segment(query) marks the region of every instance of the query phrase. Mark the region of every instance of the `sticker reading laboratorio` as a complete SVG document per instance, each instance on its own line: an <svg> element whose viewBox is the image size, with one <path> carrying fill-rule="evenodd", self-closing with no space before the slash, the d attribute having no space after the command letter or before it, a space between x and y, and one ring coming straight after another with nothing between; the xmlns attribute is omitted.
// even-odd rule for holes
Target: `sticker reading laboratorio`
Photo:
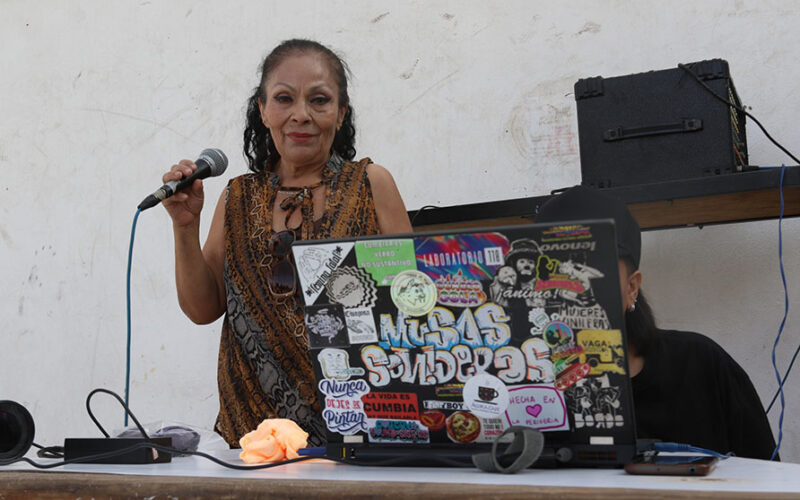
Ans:
<svg viewBox="0 0 800 500"><path fill-rule="evenodd" d="M511 426L519 425L533 428L543 431L550 431L569 430L569 424L567 416L567 409L562 394L552 385L529 385L517 386L508 388L509 404L505 414L506 421Z"/></svg>
<svg viewBox="0 0 800 500"><path fill-rule="evenodd" d="M479 373L467 380L463 389L463 395L464 405L473 413L481 417L491 418L501 416L506 410L509 403L509 395L507 387L498 377L484 373Z"/></svg>
<svg viewBox="0 0 800 500"><path fill-rule="evenodd" d="M339 267L353 248L354 243L339 242L337 243L293 246L292 250L304 299L307 305L313 304L324 290L333 271Z"/></svg>
<svg viewBox="0 0 800 500"><path fill-rule="evenodd" d="M326 306L306 306L305 311L305 321L307 328L310 348L345 347L349 345L345 318L342 306L338 305L328 305Z"/></svg>
<svg viewBox="0 0 800 500"><path fill-rule="evenodd" d="M412 270L408 270L400 273L393 279L390 290L392 301L399 310L410 316L422 316L427 314L435 307L437 299L437 290L435 284L432 279L420 271Z"/></svg>
<svg viewBox="0 0 800 500"><path fill-rule="evenodd" d="M370 387L364 379L358 379L343 381L332 379L321 379L318 385L320 391L325 397L325 407L322 413L323 419L327 427L330 431L344 435L350 435L368 430L366 415L363 409L362 397L370 392Z"/></svg>
<svg viewBox="0 0 800 500"><path fill-rule="evenodd" d="M336 269L331 272L326 285L326 293L331 302L340 304L347 308L369 308L374 307L377 297L377 293L375 283L371 276L363 270L356 267L348 266L343 266Z"/></svg>
<svg viewBox="0 0 800 500"><path fill-rule="evenodd" d="M416 261L413 240L409 239L381 239L355 242L356 264L370 274L378 286L389 286L396 275L406 270L416 270Z"/></svg>
<svg viewBox="0 0 800 500"><path fill-rule="evenodd" d="M493 278L497 269L504 265L504 257L510 246L508 239L500 233L477 233L442 236L435 236L415 239L415 248L417 264L417 269L424 272L433 279L437 279L450 275L459 275L464 279L489 280Z"/></svg>

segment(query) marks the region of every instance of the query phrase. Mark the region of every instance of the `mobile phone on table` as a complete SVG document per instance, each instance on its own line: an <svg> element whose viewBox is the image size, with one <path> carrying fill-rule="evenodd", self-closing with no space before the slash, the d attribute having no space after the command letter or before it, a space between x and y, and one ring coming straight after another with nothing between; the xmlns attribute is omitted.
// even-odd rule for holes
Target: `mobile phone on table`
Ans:
<svg viewBox="0 0 800 500"><path fill-rule="evenodd" d="M713 469L718 461L718 457L699 455L663 455L655 454L636 457L633 461L624 466L624 470L629 474L646 475L670 475L693 476L704 476L709 474Z"/></svg>

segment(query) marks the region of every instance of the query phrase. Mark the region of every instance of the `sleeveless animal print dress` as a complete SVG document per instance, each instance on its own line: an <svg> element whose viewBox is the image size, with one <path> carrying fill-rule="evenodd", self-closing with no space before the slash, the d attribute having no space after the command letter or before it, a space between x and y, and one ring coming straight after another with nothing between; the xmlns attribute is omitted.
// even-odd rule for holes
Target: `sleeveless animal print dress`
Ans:
<svg viewBox="0 0 800 500"><path fill-rule="evenodd" d="M269 290L267 279L270 268L280 260L268 252L268 241L272 233L272 210L281 184L276 174L263 171L234 178L228 183L224 226L226 247L224 273L227 308L222 330L218 362L218 382L220 406L215 429L232 447L238 447L238 438L256 428L265 418L289 418L309 434L309 446L319 446L325 443L325 428L316 391L316 383L308 348L308 335L304 324L303 303L299 293L287 298L274 297ZM303 222L298 237L321 239L377 234L378 226L373 197L366 173L369 157L357 162L346 161L335 155L323 168L322 179L325 190L325 210L316 222L310 195L300 201Z"/></svg>

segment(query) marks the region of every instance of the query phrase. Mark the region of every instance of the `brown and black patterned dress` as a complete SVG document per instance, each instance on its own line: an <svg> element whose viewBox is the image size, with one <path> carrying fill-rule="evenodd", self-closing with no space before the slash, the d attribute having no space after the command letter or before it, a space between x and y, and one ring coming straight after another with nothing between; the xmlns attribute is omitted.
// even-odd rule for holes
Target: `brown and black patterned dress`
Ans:
<svg viewBox="0 0 800 500"><path fill-rule="evenodd" d="M220 410L214 429L232 446L238 447L238 438L255 429L264 418L291 418L309 434L309 446L319 446L325 442L325 426L321 418L303 313L302 300L298 294L288 298L273 298L267 283L268 270L279 260L268 252L268 241L272 231L272 210L281 184L276 174L264 171L235 178L229 182L226 202L225 221L226 256L224 270L227 310L222 330L218 367ZM315 225L312 202L308 196L302 203L302 238L334 238L378 233L378 226L372 193L366 174L369 158L348 163L335 155L323 168L322 179L325 189L325 211Z"/></svg>

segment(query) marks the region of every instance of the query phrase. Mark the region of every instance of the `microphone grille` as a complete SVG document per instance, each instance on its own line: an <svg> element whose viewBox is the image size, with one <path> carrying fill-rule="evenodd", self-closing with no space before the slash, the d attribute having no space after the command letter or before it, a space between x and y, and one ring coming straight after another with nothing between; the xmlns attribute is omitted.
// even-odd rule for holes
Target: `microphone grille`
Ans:
<svg viewBox="0 0 800 500"><path fill-rule="evenodd" d="M226 169L228 165L228 160L225 154L219 149L213 148L209 148L202 151L199 157L207 162L211 171L210 176L217 176L223 173Z"/></svg>

